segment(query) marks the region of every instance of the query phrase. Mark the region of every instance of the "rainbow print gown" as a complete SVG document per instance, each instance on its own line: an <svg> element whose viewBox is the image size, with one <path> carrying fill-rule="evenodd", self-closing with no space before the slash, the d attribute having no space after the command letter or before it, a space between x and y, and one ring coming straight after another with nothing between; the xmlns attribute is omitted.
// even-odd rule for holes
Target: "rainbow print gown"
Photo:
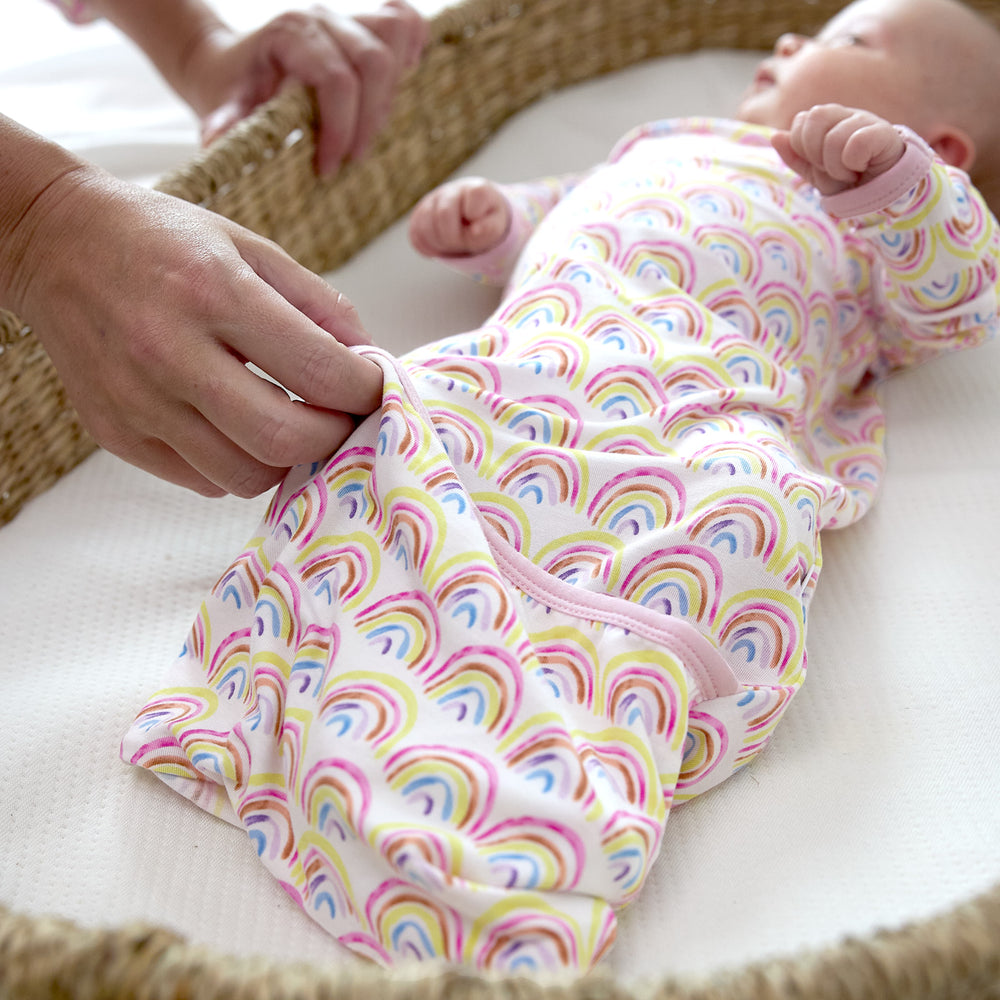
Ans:
<svg viewBox="0 0 1000 1000"><path fill-rule="evenodd" d="M348 949L381 963L434 959L507 972L589 968L615 939L616 912L638 894L660 847L669 810L745 766L764 745L805 675L805 617L820 566L820 530L854 522L870 506L883 472L883 417L873 388L878 377L947 349L978 344L997 326L998 235L992 218L962 173L946 170L912 139L920 168L887 203L835 219L772 153L766 130L723 120L687 119L645 125L622 140L606 164L579 178L509 188L519 218L500 256L515 265L501 306L482 328L425 347L399 361L371 349L385 373L383 406L327 462L293 471L277 491L259 530L207 597L164 687L150 699L123 740L121 753L209 811L245 828L253 850L301 907ZM468 270L493 274L504 261L475 259Z"/></svg>

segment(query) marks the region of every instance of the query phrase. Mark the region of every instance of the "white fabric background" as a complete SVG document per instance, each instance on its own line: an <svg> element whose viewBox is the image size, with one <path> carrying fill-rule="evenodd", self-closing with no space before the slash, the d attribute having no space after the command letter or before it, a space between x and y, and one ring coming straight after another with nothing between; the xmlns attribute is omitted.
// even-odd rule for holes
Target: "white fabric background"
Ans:
<svg viewBox="0 0 1000 1000"><path fill-rule="evenodd" d="M826 563L812 611L810 676L765 755L749 769L671 816L665 846L641 900L624 914L611 965L625 979L735 965L930 915L1000 880L1000 686L995 605L1000 594L1000 401L996 391L1000 344L910 373L889 386L890 471L880 504L862 524L825 538ZM149 776L118 762L118 740L182 642L202 595L252 532L266 501L204 501L98 453L0 531L0 902L19 911L56 913L92 925L151 920L225 952L335 962L352 961L287 899L258 863L242 833L202 813ZM23 3L0 11L7 63L0 70L0 110L130 179L147 183L195 149L195 123L135 52L107 24L73 30L42 3ZM745 54L705 53L641 67L546 99L508 125L464 170L508 180L585 166L603 157L620 132L644 119L682 113L725 113L748 78L753 59ZM413 255L400 223L330 279L353 300L377 341L394 351L480 322L496 296ZM218 7L239 24L251 25L283 7L274 0L223 0Z"/></svg>

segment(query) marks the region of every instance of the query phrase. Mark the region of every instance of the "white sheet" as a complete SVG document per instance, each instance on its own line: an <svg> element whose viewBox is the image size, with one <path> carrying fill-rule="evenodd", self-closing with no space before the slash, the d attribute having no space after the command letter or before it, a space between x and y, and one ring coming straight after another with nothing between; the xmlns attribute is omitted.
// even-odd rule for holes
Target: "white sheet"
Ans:
<svg viewBox="0 0 1000 1000"><path fill-rule="evenodd" d="M611 965L626 981L666 972L696 972L811 946L934 913L1000 880L1000 703L994 607L1000 588L1000 525L995 515L1000 488L1000 398L995 390L1000 348L996 345L910 373L889 386L890 469L883 497L864 523L825 538L826 564L812 609L810 677L764 756L748 770L672 815L663 852L641 900L624 914ZM199 811L150 777L118 762L117 742L179 646L203 594L250 534L266 501L204 501L98 453L0 530L0 839L0 902L19 911L57 913L91 926L150 920L224 952L332 962L352 961L288 900L259 864L243 834ZM72 30L42 4L19 4L0 13L10 58L0 74L0 109L129 178L147 182L190 154L196 139L192 120L138 56L107 25ZM684 113L725 113L740 90L754 59L744 54L701 53L694 57L652 64L548 98L513 122L464 169L506 180L579 167L602 157L624 128L647 118ZM400 223L330 279L353 299L377 341L394 351L480 322L496 296L411 254ZM218 7L244 25L283 7L274 0L225 0Z"/></svg>

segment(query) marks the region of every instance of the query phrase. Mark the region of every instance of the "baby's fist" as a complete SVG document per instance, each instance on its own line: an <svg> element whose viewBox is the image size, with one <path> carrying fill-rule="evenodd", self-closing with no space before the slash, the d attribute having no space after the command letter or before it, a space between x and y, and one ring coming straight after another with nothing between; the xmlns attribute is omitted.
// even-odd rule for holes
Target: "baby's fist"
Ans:
<svg viewBox="0 0 1000 1000"><path fill-rule="evenodd" d="M485 179L472 177L446 183L425 196L414 209L410 222L409 233L412 245L422 255L439 257L477 254L491 250L502 242L510 226L511 212L506 198L499 186Z"/></svg>
<svg viewBox="0 0 1000 1000"><path fill-rule="evenodd" d="M787 165L815 187L825 197L868 182L883 174L899 161L905 151L905 142L896 127L872 113L835 104L816 105L795 115L789 130L776 133L772 138L772 144Z"/></svg>

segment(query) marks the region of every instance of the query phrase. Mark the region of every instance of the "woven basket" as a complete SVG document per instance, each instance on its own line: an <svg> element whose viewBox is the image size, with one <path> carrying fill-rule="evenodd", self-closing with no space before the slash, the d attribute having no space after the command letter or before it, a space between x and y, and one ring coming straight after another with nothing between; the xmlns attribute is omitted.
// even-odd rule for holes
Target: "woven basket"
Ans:
<svg viewBox="0 0 1000 1000"><path fill-rule="evenodd" d="M767 49L782 31L812 31L842 4L840 0L467 0L433 19L429 49L397 99L393 119L366 161L348 167L330 181L318 181L312 172L314 107L303 92L289 90L157 187L217 211L275 240L312 270L327 271L341 264L468 158L505 119L549 91L653 57L707 48ZM377 993L382 1000L403 998L613 1000L654 997L660 1000L807 1000L1000 1000L1000 884L995 889L936 918L824 950L720 972L700 981L665 980L641 990L617 985L600 972L572 983L546 984L523 979L488 979L456 972L395 974L367 968L322 968L229 958L187 943L171 932L156 928L86 929L62 920L15 915L0 907L0 996L3 1000L148 998L152 1000L314 1000L339 1000ZM74 415L45 351L15 315L0 311L0 524L90 453L95 446ZM1000 22L999 0L974 0L972 4Z"/></svg>

